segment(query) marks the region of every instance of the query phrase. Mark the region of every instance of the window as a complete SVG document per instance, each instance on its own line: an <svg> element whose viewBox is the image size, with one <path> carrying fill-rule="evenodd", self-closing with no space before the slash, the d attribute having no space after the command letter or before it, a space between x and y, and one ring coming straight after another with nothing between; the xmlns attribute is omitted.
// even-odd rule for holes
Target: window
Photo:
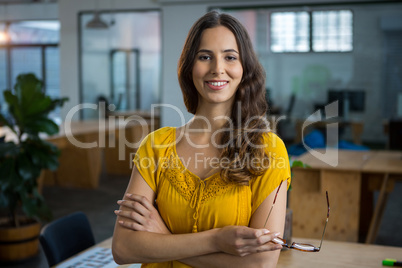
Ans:
<svg viewBox="0 0 402 268"><path fill-rule="evenodd" d="M313 51L352 51L352 12L348 10L342 10L340 11L326 11L314 12L312 13L313 25L313 35L312 43Z"/></svg>
<svg viewBox="0 0 402 268"><path fill-rule="evenodd" d="M286 12L275 12L271 13L270 27L271 35L271 52L307 52L311 51L318 52L341 52L352 51L353 47L352 41L353 37L352 29L353 15L350 10L337 10L339 11Z"/></svg>
<svg viewBox="0 0 402 268"><path fill-rule="evenodd" d="M309 14L306 12L277 12L271 14L271 50L274 52L305 52L309 51Z"/></svg>
<svg viewBox="0 0 402 268"><path fill-rule="evenodd" d="M4 23L0 23L0 105L2 112L6 112L7 107L4 106L3 91L12 88L18 75L24 73L33 73L44 82L44 89L51 97L60 97L59 76L59 51L58 47L60 26L58 21L19 21L21 22ZM60 109L53 112L50 116L55 118L60 116Z"/></svg>
<svg viewBox="0 0 402 268"><path fill-rule="evenodd" d="M108 104L113 106L115 112L140 110L151 110L152 104L160 103L161 55L161 11L149 10L142 11L125 11L110 13L105 12L100 14L101 19L108 27L101 29L93 29L87 25L94 17L94 13L84 13L80 15L80 56L81 60L80 83L80 102L98 104L99 100L106 99ZM85 120L99 118L99 110L89 109L82 109L79 116Z"/></svg>

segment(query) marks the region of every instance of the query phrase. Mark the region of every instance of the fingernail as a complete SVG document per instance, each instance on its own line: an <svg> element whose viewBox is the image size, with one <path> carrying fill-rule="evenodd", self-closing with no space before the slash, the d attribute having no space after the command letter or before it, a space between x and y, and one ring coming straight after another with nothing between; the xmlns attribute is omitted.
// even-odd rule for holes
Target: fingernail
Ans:
<svg viewBox="0 0 402 268"><path fill-rule="evenodd" d="M273 235L276 237L277 237L281 234L278 232Z"/></svg>
<svg viewBox="0 0 402 268"><path fill-rule="evenodd" d="M271 232L267 229L264 229L263 232L265 234L267 234Z"/></svg>
<svg viewBox="0 0 402 268"><path fill-rule="evenodd" d="M119 214L120 212L120 210L114 210L115 215L116 214Z"/></svg>
<svg viewBox="0 0 402 268"><path fill-rule="evenodd" d="M123 224L123 221L118 221L119 224Z"/></svg>
<svg viewBox="0 0 402 268"><path fill-rule="evenodd" d="M118 200L117 203L118 204L120 205L123 201L122 200Z"/></svg>
<svg viewBox="0 0 402 268"><path fill-rule="evenodd" d="M133 195L129 193L126 193L127 198L128 197L131 197Z"/></svg>

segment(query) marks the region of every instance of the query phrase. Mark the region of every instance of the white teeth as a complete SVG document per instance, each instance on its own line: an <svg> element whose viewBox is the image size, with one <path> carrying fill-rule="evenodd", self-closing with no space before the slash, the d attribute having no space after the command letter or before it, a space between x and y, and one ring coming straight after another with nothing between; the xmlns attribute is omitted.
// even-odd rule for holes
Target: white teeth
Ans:
<svg viewBox="0 0 402 268"><path fill-rule="evenodd" d="M227 83L228 82L209 82L211 85L216 86L221 86Z"/></svg>

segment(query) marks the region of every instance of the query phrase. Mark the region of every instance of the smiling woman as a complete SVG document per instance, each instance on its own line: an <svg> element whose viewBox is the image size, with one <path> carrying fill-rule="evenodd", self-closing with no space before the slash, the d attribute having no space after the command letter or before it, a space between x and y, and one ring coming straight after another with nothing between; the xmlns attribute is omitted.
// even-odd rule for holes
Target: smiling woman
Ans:
<svg viewBox="0 0 402 268"><path fill-rule="evenodd" d="M287 152L281 139L269 130L265 117L267 106L265 99L265 74L256 57L248 35L243 26L231 16L212 11L206 14L195 23L188 34L178 66L178 76L186 108L195 116L185 125L177 128L169 127L162 128L148 135L142 142L135 156L133 172L123 200L117 201L121 208L115 212L117 216L112 248L115 261L120 264L142 262L144 267L261 267L275 267L278 260L280 246L273 240L283 232L286 206L286 186L278 190L275 210L265 225L265 220L279 185L283 180L290 184L290 170ZM279 167L278 162L285 163Z"/></svg>

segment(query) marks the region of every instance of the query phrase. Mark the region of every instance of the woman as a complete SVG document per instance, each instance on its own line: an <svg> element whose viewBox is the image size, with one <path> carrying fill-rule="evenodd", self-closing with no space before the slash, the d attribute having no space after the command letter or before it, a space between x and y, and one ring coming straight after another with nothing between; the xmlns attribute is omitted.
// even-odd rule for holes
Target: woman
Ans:
<svg viewBox="0 0 402 268"><path fill-rule="evenodd" d="M265 74L255 55L247 32L239 22L229 15L209 12L198 20L190 30L179 61L178 76L187 109L194 114L194 118L184 126L177 128L166 127L153 132L144 139L135 157L135 165L124 199L117 202L122 206L118 209L112 248L116 263L146 263L147 267L275 267L282 247L271 241L283 232L286 207L286 188L282 187L278 193L275 207L265 227L265 221L278 187L283 180L290 184L290 172L288 158L283 142L274 134L269 132L265 118L267 106L265 100Z"/></svg>

